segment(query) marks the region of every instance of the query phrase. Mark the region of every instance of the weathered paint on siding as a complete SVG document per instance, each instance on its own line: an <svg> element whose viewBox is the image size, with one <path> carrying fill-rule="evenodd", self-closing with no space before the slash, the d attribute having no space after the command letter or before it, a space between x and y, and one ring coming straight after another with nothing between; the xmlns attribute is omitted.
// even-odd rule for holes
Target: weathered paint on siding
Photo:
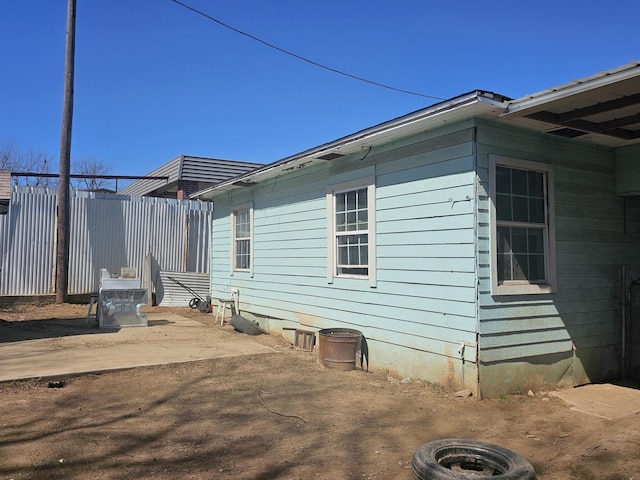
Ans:
<svg viewBox="0 0 640 480"><path fill-rule="evenodd" d="M475 388L476 294L475 269L475 181L472 131L468 122L374 149L364 160L354 156L298 170L255 186L215 198L211 267L213 295L228 295L232 286L239 288L240 311L261 321L274 331L281 331L282 326L302 326L308 328L346 327L361 330L368 339L372 361L377 367L395 369L406 375L441 383L454 388ZM327 283L327 231L326 190L328 186L372 176L376 177L376 201L377 285L372 289L366 279L334 278L331 284ZM246 272L230 272L230 208L251 202L254 209L254 276Z"/></svg>
<svg viewBox="0 0 640 480"><path fill-rule="evenodd" d="M620 265L637 262L640 258L638 218L625 213L624 200L616 196L615 165L613 151L541 135L531 135L478 121L478 173L480 184L478 231L480 382L482 394L491 396L538 387L543 384L574 385L616 377L620 370L621 321L620 304ZM554 167L554 176L556 239L557 293L542 295L504 296L491 296L489 236L490 236L488 158L491 153L524 160L551 163Z"/></svg>

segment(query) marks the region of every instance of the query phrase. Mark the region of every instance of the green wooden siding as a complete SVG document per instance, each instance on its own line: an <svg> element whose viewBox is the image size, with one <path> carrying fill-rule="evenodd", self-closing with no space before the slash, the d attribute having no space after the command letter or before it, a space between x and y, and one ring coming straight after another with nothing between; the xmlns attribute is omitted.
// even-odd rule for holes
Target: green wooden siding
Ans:
<svg viewBox="0 0 640 480"><path fill-rule="evenodd" d="M270 330L279 331L283 326L307 328L347 327L362 330L368 340L372 359L376 367L396 369L406 375L424 378L456 388L475 387L476 295L475 264L475 171L471 123L467 122L374 149L363 161L360 155L308 167L270 181L214 199L215 203L211 270L213 295L229 293L231 287L239 288L240 308L244 314L269 324ZM327 227L326 190L328 186L371 176L376 178L376 203L377 283L373 289L367 280L335 277L332 284L327 282ZM230 243L229 214L231 207L250 202L254 205L254 276L246 272L230 272ZM469 346L461 355L459 342L466 342Z"/></svg>
<svg viewBox="0 0 640 480"><path fill-rule="evenodd" d="M480 183L478 237L480 380L482 389L492 395L536 386L535 382L580 384L615 377L620 371L621 323L620 303L621 299L620 266L640 261L638 217L629 215L631 211L616 194L615 160L613 151L542 135L531 135L478 121L478 176ZM554 172L557 291L551 295L491 296L489 240L490 236L488 167L490 154L553 164ZM506 373L510 367L516 374Z"/></svg>
<svg viewBox="0 0 640 480"><path fill-rule="evenodd" d="M621 322L620 267L624 264L640 264L640 201L616 196L616 152L542 134L532 134L480 119L458 123L378 147L367 153L306 166L259 184L216 196L212 239L211 278L213 295L228 295L232 286L240 289L240 311L280 333L283 327L320 328L346 327L361 330L369 341L374 366L454 387L477 388L487 397L535 388L543 384L577 384L614 377L620 370ZM489 159L491 154L553 165L557 291L553 294L496 296L491 292L491 237ZM366 279L336 277L327 282L327 187L370 177L376 178L376 282L373 288ZM250 203L254 207L253 272L230 272L230 212L233 207Z"/></svg>

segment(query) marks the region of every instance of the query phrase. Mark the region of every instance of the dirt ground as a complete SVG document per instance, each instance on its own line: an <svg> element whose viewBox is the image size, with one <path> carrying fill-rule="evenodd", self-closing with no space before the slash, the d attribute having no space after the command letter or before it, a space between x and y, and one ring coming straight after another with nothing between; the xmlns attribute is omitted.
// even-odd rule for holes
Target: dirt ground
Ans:
<svg viewBox="0 0 640 480"><path fill-rule="evenodd" d="M640 414L609 421L572 410L560 400L544 392L486 400L460 398L433 385L413 379L402 379L386 371L362 371L340 372L319 366L317 354L295 349L279 337L265 335L256 337L235 333L275 348L274 353L142 368L104 373L0 383L0 479L408 479L412 479L411 464L413 452L423 443L440 438L468 438L498 444L515 451L533 464L539 479L640 479ZM86 305L40 306L0 307L0 323L39 319L47 320L46 327L69 335L69 319L85 319ZM221 329L230 329L213 325L212 318L187 308L171 310ZM29 322L30 328L39 329L39 322Z"/></svg>

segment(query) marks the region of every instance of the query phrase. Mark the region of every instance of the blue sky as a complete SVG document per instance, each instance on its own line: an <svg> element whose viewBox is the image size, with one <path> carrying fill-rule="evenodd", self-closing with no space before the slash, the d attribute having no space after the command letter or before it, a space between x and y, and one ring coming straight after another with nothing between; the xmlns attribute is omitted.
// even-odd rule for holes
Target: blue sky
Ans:
<svg viewBox="0 0 640 480"><path fill-rule="evenodd" d="M72 160L93 157L110 166L112 174L143 175L180 154L198 155L268 163L432 104L435 100L388 90L332 73L278 52L188 10L170 0L77 0L77 23ZM600 2L593 0L518 2L493 1L357 0L326 0L315 2L287 0L180 0L194 8L274 45L335 69L390 86L445 99L480 88L516 98L640 59L640 37L637 26L640 4L637 0ZM62 111L67 0L22 0L1 2L0 13L0 139L13 140L20 149L37 149L49 154L57 167Z"/></svg>

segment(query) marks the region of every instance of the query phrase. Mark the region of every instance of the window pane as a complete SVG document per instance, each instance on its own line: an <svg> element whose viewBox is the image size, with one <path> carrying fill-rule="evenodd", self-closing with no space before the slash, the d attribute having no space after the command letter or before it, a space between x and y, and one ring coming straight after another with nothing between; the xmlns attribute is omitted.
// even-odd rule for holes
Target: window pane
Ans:
<svg viewBox="0 0 640 480"><path fill-rule="evenodd" d="M347 213L347 230L349 231L353 231L357 229L357 215L355 211L352 211Z"/></svg>
<svg viewBox="0 0 640 480"><path fill-rule="evenodd" d="M250 236L251 227L250 222L249 209L242 209L234 211L235 217L235 234L236 238L245 238Z"/></svg>
<svg viewBox="0 0 640 480"><path fill-rule="evenodd" d="M496 166L496 192L500 193L511 194L511 184L510 169L500 166Z"/></svg>
<svg viewBox="0 0 640 480"><path fill-rule="evenodd" d="M528 229L528 249L529 253L536 254L544 254L544 233L542 229Z"/></svg>
<svg viewBox="0 0 640 480"><path fill-rule="evenodd" d="M527 243L527 229L521 228L511 228L511 242L512 251L517 254L526 253L528 252Z"/></svg>
<svg viewBox="0 0 640 480"><path fill-rule="evenodd" d="M504 221L512 221L530 223L545 223L545 210L544 177L543 173L503 167L497 167L496 174L496 206L497 220ZM507 184L510 179L511 184Z"/></svg>
<svg viewBox="0 0 640 480"><path fill-rule="evenodd" d="M512 267L512 280L528 280L528 256L525 254L516 254L512 256L513 269Z"/></svg>
<svg viewBox="0 0 640 480"><path fill-rule="evenodd" d="M349 210L355 210L357 204L356 203L356 193L357 192L353 191L352 192L348 192L346 195L346 209Z"/></svg>
<svg viewBox="0 0 640 480"><path fill-rule="evenodd" d="M498 278L498 282L503 282L506 280L512 280L511 267L511 256L507 254L503 255L499 254L497 257L498 266L497 269Z"/></svg>
<svg viewBox="0 0 640 480"><path fill-rule="evenodd" d="M349 258L348 265L360 265L359 256L359 246L357 245L350 245L348 249L348 254Z"/></svg>
<svg viewBox="0 0 640 480"><path fill-rule="evenodd" d="M241 269L250 269L250 240L236 240L236 268Z"/></svg>
<svg viewBox="0 0 640 480"><path fill-rule="evenodd" d="M546 262L545 240L547 233L545 173L501 166L496 166L496 232L497 250L496 254L498 282L513 281L524 281L532 283L540 283L546 281L545 260ZM515 222L529 225L527 226L515 226Z"/></svg>
<svg viewBox="0 0 640 480"><path fill-rule="evenodd" d="M496 198L496 211L498 220L502 220L509 221L513 219L512 215L511 196L499 194Z"/></svg>
<svg viewBox="0 0 640 480"><path fill-rule="evenodd" d="M236 227L236 237L239 238L245 238L250 236L250 225L248 224L237 224Z"/></svg>
<svg viewBox="0 0 640 480"><path fill-rule="evenodd" d="M242 209L234 210L234 216L235 226L234 230L235 252L235 269L250 269L250 247L251 227L250 208L244 208Z"/></svg>
<svg viewBox="0 0 640 480"><path fill-rule="evenodd" d="M362 189L357 192L358 197L358 201L357 203L358 209L366 209L368 205L367 194L367 189Z"/></svg>
<svg viewBox="0 0 640 480"><path fill-rule="evenodd" d="M497 266L498 282L514 280L525 280L531 282L543 282L546 278L544 255L544 229L497 227Z"/></svg>
<svg viewBox="0 0 640 480"><path fill-rule="evenodd" d="M358 232L367 231L369 226L368 219L368 204L367 187L362 189L336 194L336 210L335 214L336 224L337 266L339 273L358 275L367 275L368 255L368 234L345 234L345 232Z"/></svg>
<svg viewBox="0 0 640 480"><path fill-rule="evenodd" d="M511 169L512 189L512 194L517 195L521 195L526 196L528 193L528 175L526 170L515 169Z"/></svg>
<svg viewBox="0 0 640 480"><path fill-rule="evenodd" d="M368 214L367 210L362 210L358 212L358 224L357 229L360 230L366 230L368 227Z"/></svg>
<svg viewBox="0 0 640 480"><path fill-rule="evenodd" d="M544 260L544 255L540 254L541 255L531 255L529 258L529 274L529 281L534 282L540 282L544 281L546 277L545 273Z"/></svg>
<svg viewBox="0 0 640 480"><path fill-rule="evenodd" d="M528 201L527 197L514 196L512 197L513 209L513 221L522 222L529 222L529 214Z"/></svg>
<svg viewBox="0 0 640 480"><path fill-rule="evenodd" d="M529 196L544 198L544 178L543 173L530 171L528 173L528 181L529 187L528 192Z"/></svg>
<svg viewBox="0 0 640 480"><path fill-rule="evenodd" d="M361 235L343 235L338 237L338 262L340 266L353 266L368 265L368 256L367 252L368 246L368 234L363 234Z"/></svg>
<svg viewBox="0 0 640 480"><path fill-rule="evenodd" d="M539 198L531 198L529 201L530 218L530 222L535 223L545 223L544 200L543 198L537 199Z"/></svg>
<svg viewBox="0 0 640 480"><path fill-rule="evenodd" d="M348 245L339 243L338 248L338 264L341 265L349 265L348 256Z"/></svg>
<svg viewBox="0 0 640 480"><path fill-rule="evenodd" d="M360 241L359 264L360 265L368 265L368 235L361 235Z"/></svg>
<svg viewBox="0 0 640 480"><path fill-rule="evenodd" d="M498 254L511 253L511 249L510 230L512 230L508 227L498 227L497 231L498 239Z"/></svg>

